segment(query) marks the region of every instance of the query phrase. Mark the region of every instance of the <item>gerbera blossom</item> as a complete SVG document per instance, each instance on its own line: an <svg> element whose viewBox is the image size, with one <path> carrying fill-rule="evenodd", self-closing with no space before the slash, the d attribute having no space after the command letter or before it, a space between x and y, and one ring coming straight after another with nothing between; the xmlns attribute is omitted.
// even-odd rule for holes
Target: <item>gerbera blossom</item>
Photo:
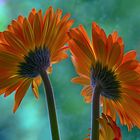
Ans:
<svg viewBox="0 0 140 140"><path fill-rule="evenodd" d="M99 140L122 140L121 131L119 127L117 125L112 119L111 117L102 113L102 115L98 120L100 125ZM90 138L85 138L87 139L83 139L86 140L90 140ZM89 135L90 137L90 134Z"/></svg>
<svg viewBox="0 0 140 140"><path fill-rule="evenodd" d="M65 52L67 48L65 45L69 39L67 33L69 29L73 24L73 20L69 20L71 14L67 14L62 17L62 10L58 9L55 13L52 7L50 6L43 17L42 10L36 11L36 9L32 9L32 10L29 14L28 18L21 16L19 16L17 20L13 20L8 27L6 31L0 33L0 94L4 94L5 97L9 95L15 90L15 102L13 111L15 112L19 106L28 89L31 84L35 96L38 98L39 94L38 91L38 87L41 81L40 74L40 70L46 70L48 73L52 71L52 64L59 62L63 59L67 58L67 54Z"/></svg>
<svg viewBox="0 0 140 140"><path fill-rule="evenodd" d="M121 124L127 125L130 130L134 126L140 127L140 86L140 65L136 58L136 52L133 50L124 54L124 44L122 38L118 36L118 32L113 32L112 34L106 35L103 29L101 29L94 21L92 24L92 43L90 40L85 30L81 24L78 28L71 29L69 35L71 39L69 43L72 55L72 61L79 76L71 80L75 83L81 84L84 86L81 93L87 103L91 103L93 92L94 94L94 89L97 84L99 85L101 90L100 97L100 102L103 106L103 110L104 114L111 116L115 121L117 113L120 118Z"/></svg>

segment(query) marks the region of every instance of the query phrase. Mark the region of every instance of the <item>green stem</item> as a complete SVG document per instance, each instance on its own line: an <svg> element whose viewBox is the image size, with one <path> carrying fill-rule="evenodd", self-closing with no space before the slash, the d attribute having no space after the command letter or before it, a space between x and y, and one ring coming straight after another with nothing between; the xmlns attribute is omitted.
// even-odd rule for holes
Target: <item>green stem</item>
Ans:
<svg viewBox="0 0 140 140"><path fill-rule="evenodd" d="M51 128L52 140L60 140L59 136L59 132L57 118L55 106L55 101L53 93L53 91L48 75L45 70L42 70L40 73L41 76L45 87L47 101L49 114L50 126Z"/></svg>
<svg viewBox="0 0 140 140"><path fill-rule="evenodd" d="M99 106L100 102L100 98L101 88L98 83L95 88L93 97L92 98L92 105L91 110L92 108L91 118L92 122L91 123L91 140L99 140L99 120L98 122L99 114L100 107Z"/></svg>

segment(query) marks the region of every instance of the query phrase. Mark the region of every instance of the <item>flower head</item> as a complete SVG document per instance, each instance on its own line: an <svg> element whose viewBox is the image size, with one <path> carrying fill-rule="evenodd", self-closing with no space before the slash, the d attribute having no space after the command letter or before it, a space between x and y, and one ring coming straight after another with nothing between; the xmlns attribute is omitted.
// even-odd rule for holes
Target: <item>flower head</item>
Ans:
<svg viewBox="0 0 140 140"><path fill-rule="evenodd" d="M117 125L112 119L111 117L102 113L102 115L99 119L100 128L99 137L100 140L122 140L121 131L119 127ZM87 139L83 139L86 140L90 140L90 138L85 138Z"/></svg>
<svg viewBox="0 0 140 140"><path fill-rule="evenodd" d="M90 40L85 30L81 24L78 28L71 29L69 35L71 39L69 43L72 55L72 60L76 70L79 76L72 79L73 82L78 83L83 85L84 87L82 91L82 95L84 96L86 102L90 103L92 99L92 94L93 96L95 86L98 84L101 89L101 101L103 105L103 112L112 117L114 121L116 118L116 112L119 115L121 123L127 125L129 129L136 124L140 129L140 121L139 119L140 115L139 111L140 101L140 65L136 58L136 51L131 51L125 54L124 53L124 45L121 37L118 36L117 32L114 32L108 36L105 34L104 30L100 28L97 24L93 22L92 27L92 43Z"/></svg>
<svg viewBox="0 0 140 140"><path fill-rule="evenodd" d="M62 14L62 10L58 9L55 13L51 6L46 12L44 16L42 14L42 10L37 11L34 9L30 12L28 18L21 16L19 16L17 20L13 20L11 24L8 27L6 31L0 33L0 90L0 94L4 94L5 97L9 95L14 91L16 91L15 98L14 112L16 111L30 85L32 84L32 88L35 95L38 99L38 87L41 81L40 76L40 71L45 69L48 73L52 71L52 64L56 63L63 59L67 58L67 54L65 52L67 48L63 45L65 45L69 39L67 33L69 29L73 23L73 20L69 20L70 15L67 14L61 18Z"/></svg>

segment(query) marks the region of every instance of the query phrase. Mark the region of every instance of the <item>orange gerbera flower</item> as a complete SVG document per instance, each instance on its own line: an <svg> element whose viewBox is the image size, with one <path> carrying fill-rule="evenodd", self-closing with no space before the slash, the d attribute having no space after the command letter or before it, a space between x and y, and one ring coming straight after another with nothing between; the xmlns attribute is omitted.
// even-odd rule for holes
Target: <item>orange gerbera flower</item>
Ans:
<svg viewBox="0 0 140 140"><path fill-rule="evenodd" d="M69 39L67 33L73 22L73 20L69 20L70 14L67 14L61 18L62 10L58 9L55 13L51 6L46 12L44 16L42 14L42 10L37 11L34 9L30 12L28 18L22 17L24 16L19 16L17 20L13 20L6 31L0 33L1 40L0 43L0 94L4 94L4 96L8 96L14 91L16 91L15 96L15 103L13 111L15 112L20 104L20 103L29 87L32 83L32 88L35 96L38 98L38 86L41 81L39 74L40 70L46 70L51 73L51 68L52 64L56 63L63 59L67 58L65 51L68 48L64 46Z"/></svg>
<svg viewBox="0 0 140 140"><path fill-rule="evenodd" d="M72 55L72 60L77 72L79 76L71 80L75 83L82 84L84 87L82 91L82 95L84 96L86 102L90 103L92 99L93 90L97 83L100 85L101 90L101 94L100 98L103 104L103 112L112 117L114 121L116 118L116 112L119 115L121 123L127 125L129 129L135 125L140 128L140 88L140 65L136 58L136 51L131 51L125 54L124 53L124 45L121 37L118 36L117 32L114 32L107 37L103 29L100 28L97 24L93 22L92 27L92 44L85 30L81 24L78 28L71 29L69 35L71 39L69 43Z"/></svg>
<svg viewBox="0 0 140 140"><path fill-rule="evenodd" d="M111 117L106 115L102 113L102 117L99 118L100 129L99 132L100 130L99 140L122 140L121 131L119 127L117 125L112 119ZM90 140L90 138L85 138L87 139L83 139L86 140Z"/></svg>

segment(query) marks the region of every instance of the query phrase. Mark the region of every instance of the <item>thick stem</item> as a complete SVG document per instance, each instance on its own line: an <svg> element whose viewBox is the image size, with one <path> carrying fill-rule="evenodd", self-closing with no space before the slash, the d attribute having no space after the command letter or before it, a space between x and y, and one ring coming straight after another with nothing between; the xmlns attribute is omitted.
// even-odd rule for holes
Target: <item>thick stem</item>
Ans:
<svg viewBox="0 0 140 140"><path fill-rule="evenodd" d="M100 101L100 97L101 87L97 84L95 88L93 97L92 98L92 102L91 111L92 109L91 113L92 111L91 116L91 122L92 120L91 125L91 140L99 140L99 120L98 122L99 114L100 106L99 108Z"/></svg>
<svg viewBox="0 0 140 140"><path fill-rule="evenodd" d="M51 131L52 136L52 140L60 140L59 136L59 132L57 118L55 106L55 101L53 93L53 89L52 89L50 81L48 75L45 70L42 70L40 73L41 76L45 87L46 95L47 102L48 106L49 116Z"/></svg>

